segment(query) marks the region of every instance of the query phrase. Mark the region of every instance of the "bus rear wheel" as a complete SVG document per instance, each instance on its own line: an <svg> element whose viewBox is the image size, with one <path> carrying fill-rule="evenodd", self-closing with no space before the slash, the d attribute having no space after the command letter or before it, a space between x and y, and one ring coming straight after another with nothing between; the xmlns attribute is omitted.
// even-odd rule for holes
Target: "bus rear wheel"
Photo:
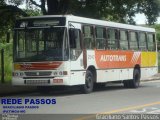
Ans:
<svg viewBox="0 0 160 120"><path fill-rule="evenodd" d="M130 80L123 81L124 85L124 87L129 88L138 88L140 84L140 71L137 69L135 69L133 74L133 78L134 79Z"/></svg>
<svg viewBox="0 0 160 120"><path fill-rule="evenodd" d="M133 79L130 84L131 88L138 88L140 84L140 71L137 69L134 70Z"/></svg>
<svg viewBox="0 0 160 120"><path fill-rule="evenodd" d="M93 86L94 84L93 79L93 75L91 71L87 70L85 78L85 84L81 86L81 89L82 93L87 94L92 92L93 90Z"/></svg>

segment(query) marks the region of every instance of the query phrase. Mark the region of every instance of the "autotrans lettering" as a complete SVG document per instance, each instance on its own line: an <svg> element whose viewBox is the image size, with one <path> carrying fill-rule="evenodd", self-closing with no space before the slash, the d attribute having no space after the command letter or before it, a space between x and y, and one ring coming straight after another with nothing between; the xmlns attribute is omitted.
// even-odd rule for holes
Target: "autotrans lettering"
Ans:
<svg viewBox="0 0 160 120"><path fill-rule="evenodd" d="M139 64L140 66L141 62L141 54L140 52L126 51L114 51L110 50L102 51L96 50L95 53L96 63L98 67L98 68L102 69L115 68L130 68L135 66L135 64Z"/></svg>
<svg viewBox="0 0 160 120"><path fill-rule="evenodd" d="M125 55L101 55L100 62L106 62L108 61L113 62L111 61L118 62L126 62L127 58L127 56Z"/></svg>

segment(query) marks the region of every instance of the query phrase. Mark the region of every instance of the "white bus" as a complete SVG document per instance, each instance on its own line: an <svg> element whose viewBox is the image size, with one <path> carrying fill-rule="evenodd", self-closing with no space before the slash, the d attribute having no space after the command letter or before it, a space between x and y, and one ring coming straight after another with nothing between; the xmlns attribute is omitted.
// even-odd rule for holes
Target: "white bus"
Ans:
<svg viewBox="0 0 160 120"><path fill-rule="evenodd" d="M53 15L49 16L43 16L29 17L17 20L14 31L14 59L13 76L12 81L13 85L28 86L39 86L40 88L44 88L54 86L72 86L79 85L83 93L89 93L93 91L93 87L98 83L102 84L107 82L118 81L122 81L125 87L135 88L139 87L141 77L142 78L152 76L158 72L158 64L156 44L155 29L112 22L68 15Z"/></svg>

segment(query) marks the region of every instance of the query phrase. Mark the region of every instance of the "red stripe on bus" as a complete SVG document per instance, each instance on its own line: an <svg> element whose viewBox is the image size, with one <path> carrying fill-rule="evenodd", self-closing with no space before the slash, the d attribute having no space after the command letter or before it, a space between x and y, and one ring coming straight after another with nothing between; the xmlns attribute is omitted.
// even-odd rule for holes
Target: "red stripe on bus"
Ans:
<svg viewBox="0 0 160 120"><path fill-rule="evenodd" d="M57 68L63 63L61 62L50 62L46 63L30 63L20 64L20 70L52 70Z"/></svg>

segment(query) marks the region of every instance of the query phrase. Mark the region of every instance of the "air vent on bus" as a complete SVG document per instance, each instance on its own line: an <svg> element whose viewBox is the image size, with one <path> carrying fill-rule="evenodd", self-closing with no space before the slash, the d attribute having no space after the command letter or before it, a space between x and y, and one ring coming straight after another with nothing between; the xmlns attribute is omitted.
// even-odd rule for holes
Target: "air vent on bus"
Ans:
<svg viewBox="0 0 160 120"><path fill-rule="evenodd" d="M50 82L50 80L25 80L24 83L28 85L43 85L51 83Z"/></svg>
<svg viewBox="0 0 160 120"><path fill-rule="evenodd" d="M53 73L52 72L44 71L46 72L42 71L44 72L40 72L36 71L38 72L25 72L25 75L28 76L49 76Z"/></svg>

